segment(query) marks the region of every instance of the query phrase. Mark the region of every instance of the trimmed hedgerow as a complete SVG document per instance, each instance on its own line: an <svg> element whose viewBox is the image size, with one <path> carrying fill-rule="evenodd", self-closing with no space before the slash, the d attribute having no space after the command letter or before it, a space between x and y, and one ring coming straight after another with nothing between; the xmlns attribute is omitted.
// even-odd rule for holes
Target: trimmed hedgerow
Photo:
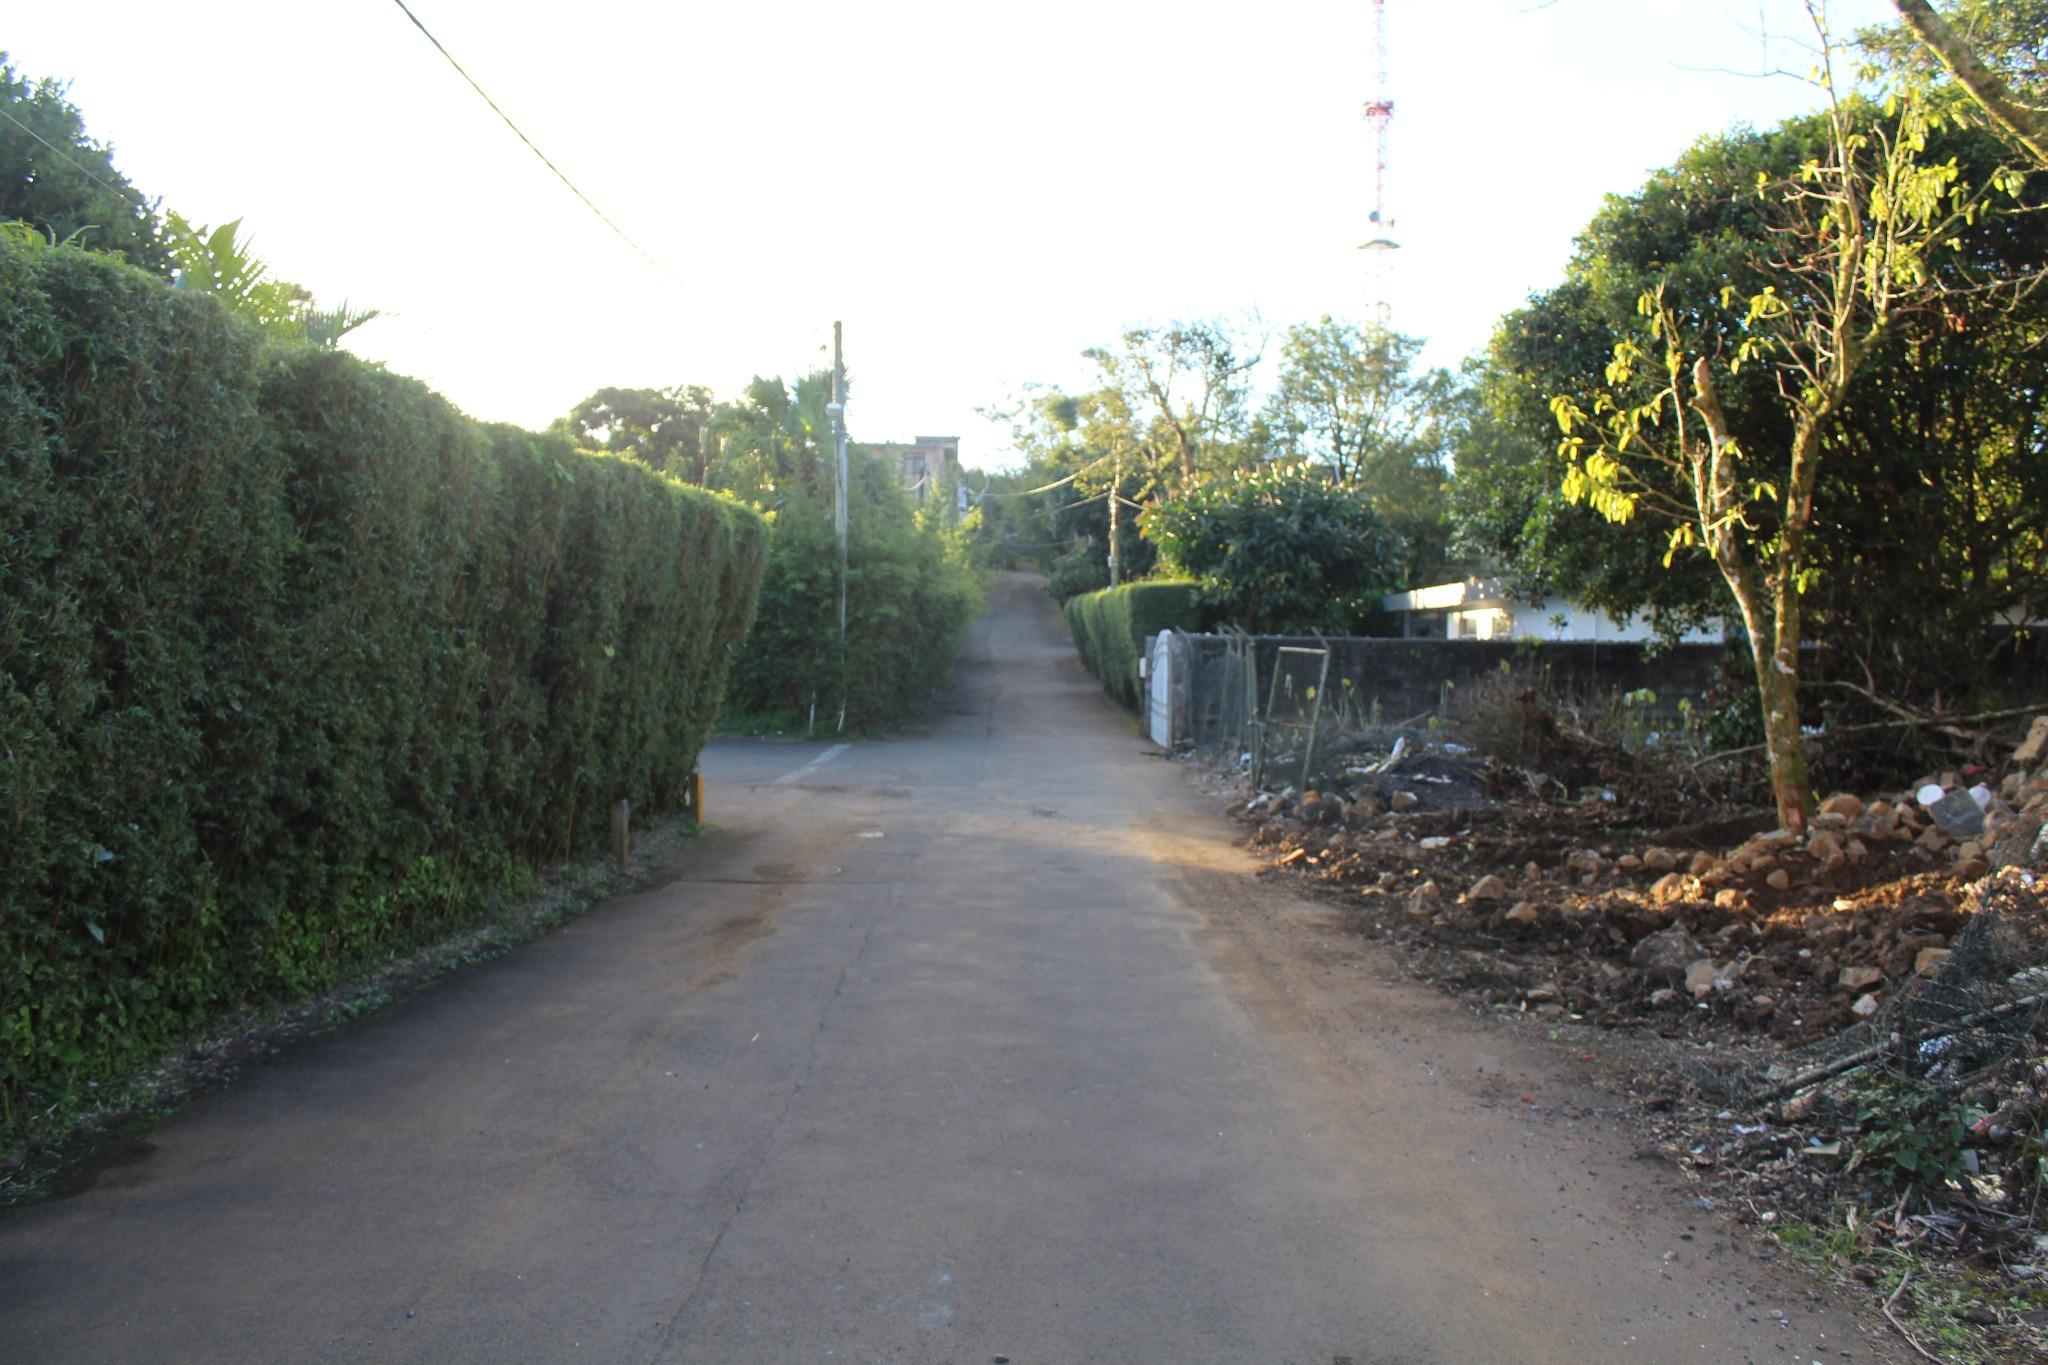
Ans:
<svg viewBox="0 0 2048 1365"><path fill-rule="evenodd" d="M1137 668L1154 636L1163 629L1200 630L1203 618L1198 584L1176 580L1152 580L1070 597L1062 609L1082 661L1102 680L1105 690L1124 707L1141 710L1144 698Z"/></svg>
<svg viewBox="0 0 2048 1365"><path fill-rule="evenodd" d="M0 1148L24 1138L43 1113L234 1011L309 993L475 921L486 898L546 861L602 844L616 798L648 817L680 810L730 654L750 620L766 539L759 516L627 461L577 452L565 438L473 423L423 386L331 350L269 346L214 303L87 252L0 247L0 867Z"/></svg>

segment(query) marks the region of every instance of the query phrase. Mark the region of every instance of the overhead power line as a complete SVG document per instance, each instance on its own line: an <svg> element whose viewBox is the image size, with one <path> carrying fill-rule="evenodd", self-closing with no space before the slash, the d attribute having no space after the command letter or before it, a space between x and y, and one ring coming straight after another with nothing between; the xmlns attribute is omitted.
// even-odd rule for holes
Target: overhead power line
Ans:
<svg viewBox="0 0 2048 1365"><path fill-rule="evenodd" d="M977 500L1031 496L1040 493L1047 492L1071 482L1082 474L1108 461L1113 457L1106 455L1080 467L1068 475L1038 488L1008 492L984 492Z"/></svg>
<svg viewBox="0 0 2048 1365"><path fill-rule="evenodd" d="M126 197L123 191L101 179L89 169L78 162L60 147L50 141L4 108L0 108L0 116L16 126L100 188L121 197Z"/></svg>
<svg viewBox="0 0 2048 1365"><path fill-rule="evenodd" d="M653 267L672 280L676 278L594 202L534 143L448 51L403 0L393 0L399 9L490 108L556 177L615 234Z"/></svg>

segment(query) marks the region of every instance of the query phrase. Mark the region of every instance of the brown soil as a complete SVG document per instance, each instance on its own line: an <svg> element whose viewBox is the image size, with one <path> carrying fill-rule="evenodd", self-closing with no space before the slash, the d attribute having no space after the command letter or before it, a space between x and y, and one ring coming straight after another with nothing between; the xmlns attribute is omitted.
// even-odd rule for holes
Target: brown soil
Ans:
<svg viewBox="0 0 2048 1365"><path fill-rule="evenodd" d="M1850 1070L1800 1092L1741 1100L1688 1083L1703 1070L1833 1038L1875 1007L1923 985L1994 886L2006 921L2021 933L2025 961L2048 962L2048 909L2029 869L2048 800L2048 769L1982 774L1997 791L1984 834L1958 841L1943 834L1910 792L1830 799L1806 839L1779 832L1771 813L1700 803L1683 823L1657 817L1677 807L1669 792L1645 794L1641 772L1572 801L1561 782L1448 745L1425 744L1378 772L1378 755L1353 754L1347 776L1329 792L1261 793L1229 804L1276 875L1298 880L1338 905L1350 930L1388 945L1410 970L1483 1011L1537 1020L1571 1046L1594 1049L1640 1121L1648 1154L1672 1163L1743 1224L1818 1230L1836 1272L1861 1278L1877 1273L1869 1257L1911 1255L1922 1291L1936 1281L1987 1325L1970 1348L2023 1359L2048 1349L2048 1223L2047 1070L2039 1035L2002 1064L1945 1088L1884 1089L1886 1076ZM1884 1144L1910 1124L1955 1124L1974 1170L1906 1180ZM1987 881L1992 863L2023 865Z"/></svg>

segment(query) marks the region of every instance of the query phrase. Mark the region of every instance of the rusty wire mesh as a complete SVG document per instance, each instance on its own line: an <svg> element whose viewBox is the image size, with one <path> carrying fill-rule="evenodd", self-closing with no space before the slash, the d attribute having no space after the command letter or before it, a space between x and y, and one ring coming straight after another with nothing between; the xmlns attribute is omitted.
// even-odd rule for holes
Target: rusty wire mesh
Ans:
<svg viewBox="0 0 2048 1365"><path fill-rule="evenodd" d="M1823 1041L1729 1068L1688 1057L1681 1060L1680 1072L1705 1093L1733 1104L1761 1105L1852 1071L1876 1068L1900 1080L1954 1094L2001 1066L2022 1049L2040 1026L2048 999L2048 955L2042 941L2042 894L2034 873L2012 867L1972 889L1973 915L1932 974L1906 983L1868 1020Z"/></svg>

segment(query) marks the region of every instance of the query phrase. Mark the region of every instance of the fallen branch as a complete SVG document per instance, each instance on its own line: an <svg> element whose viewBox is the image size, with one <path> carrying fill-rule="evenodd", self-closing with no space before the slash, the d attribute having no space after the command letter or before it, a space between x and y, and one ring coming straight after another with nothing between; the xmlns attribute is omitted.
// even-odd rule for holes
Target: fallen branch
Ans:
<svg viewBox="0 0 2048 1365"><path fill-rule="evenodd" d="M1909 1265L1898 1284L1884 1303L1883 1314L1901 1337L1922 1357L1939 1365L1943 1365L1941 1359L1927 1351L1913 1336L1893 1313L1893 1306L1903 1292L1911 1278L1912 1270Z"/></svg>
<svg viewBox="0 0 2048 1365"><path fill-rule="evenodd" d="M1911 727L1928 729L1961 740L1978 743L1988 737L1979 732L1960 729L1965 724L2016 718L2039 712L2039 706L2017 708L1953 717L1915 711L1901 702L1883 696L1870 686L1862 686L1843 680L1824 680L1815 685L1841 689L1860 696L1876 707L1898 718L1891 728Z"/></svg>
<svg viewBox="0 0 2048 1365"><path fill-rule="evenodd" d="M1980 738L1970 732L1958 732L1948 727L1959 726L1966 723L1992 721L2039 714L2042 708L2038 706L2013 708L1958 717L1934 719L1923 717L1832 727L1810 738L1821 742L1838 735L1893 729L1914 728L1932 729L1957 738ZM1709 754L1688 765L1688 771L1718 760L1764 751L1767 745L1755 744Z"/></svg>

